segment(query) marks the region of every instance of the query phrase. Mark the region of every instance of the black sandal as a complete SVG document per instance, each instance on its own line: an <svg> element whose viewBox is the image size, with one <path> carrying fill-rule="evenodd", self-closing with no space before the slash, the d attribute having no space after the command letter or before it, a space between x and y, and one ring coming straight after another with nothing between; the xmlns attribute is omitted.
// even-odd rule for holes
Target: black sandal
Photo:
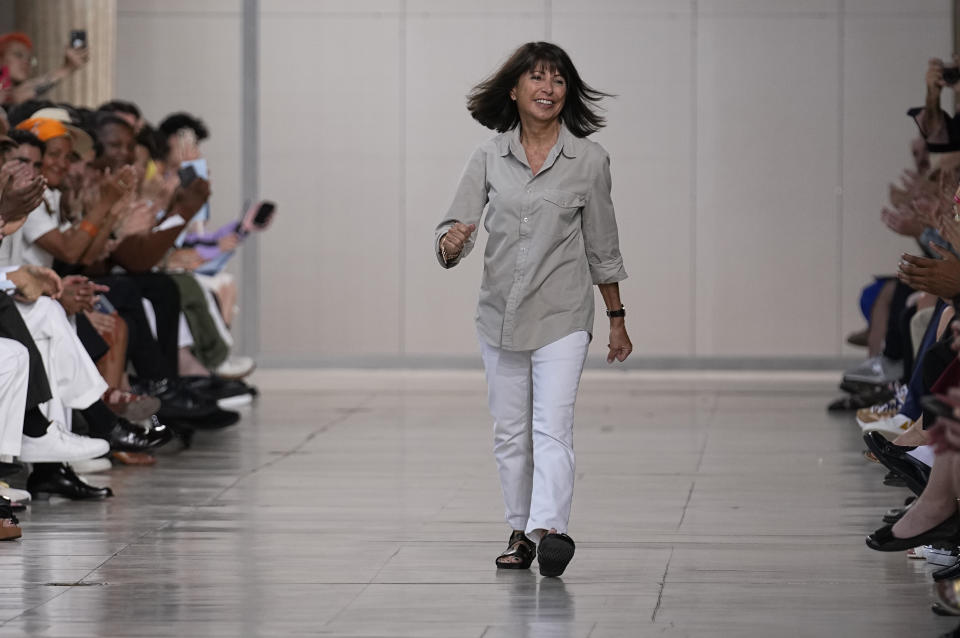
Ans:
<svg viewBox="0 0 960 638"><path fill-rule="evenodd" d="M575 543L568 535L560 533L547 533L541 539L538 549L538 560L541 576L553 577L560 576L573 557L575 550Z"/></svg>
<svg viewBox="0 0 960 638"><path fill-rule="evenodd" d="M508 549L499 555L495 561L496 565L498 569L528 569L531 565L536 552L536 545L525 535L523 531L514 531L509 538L508 543ZM520 559L520 562L506 561L502 561L502 559L516 557Z"/></svg>

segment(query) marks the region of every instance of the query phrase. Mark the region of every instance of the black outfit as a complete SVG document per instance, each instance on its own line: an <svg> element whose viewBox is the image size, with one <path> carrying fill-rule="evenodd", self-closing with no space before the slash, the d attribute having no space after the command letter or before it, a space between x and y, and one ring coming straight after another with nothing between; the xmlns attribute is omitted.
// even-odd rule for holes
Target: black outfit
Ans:
<svg viewBox="0 0 960 638"><path fill-rule="evenodd" d="M87 318L84 313L78 313L75 317L78 338L92 360L97 361L109 351L110 346L95 329Z"/></svg>
<svg viewBox="0 0 960 638"><path fill-rule="evenodd" d="M180 297L178 287L168 276L158 273L144 273L109 276L97 278L96 282L110 287L110 291L104 294L127 324L129 337L127 358L133 365L139 377L151 380L173 379L177 378L178 362L178 331L180 308ZM155 311L157 336L155 340L143 307L143 299L150 301Z"/></svg>
<svg viewBox="0 0 960 638"><path fill-rule="evenodd" d="M889 359L897 361L904 360L910 349L904 345L909 342L909 322L905 331L899 320L906 306L907 298L915 291L901 281L896 281L891 303L885 338L885 344L883 355ZM905 375L907 366L905 365Z"/></svg>

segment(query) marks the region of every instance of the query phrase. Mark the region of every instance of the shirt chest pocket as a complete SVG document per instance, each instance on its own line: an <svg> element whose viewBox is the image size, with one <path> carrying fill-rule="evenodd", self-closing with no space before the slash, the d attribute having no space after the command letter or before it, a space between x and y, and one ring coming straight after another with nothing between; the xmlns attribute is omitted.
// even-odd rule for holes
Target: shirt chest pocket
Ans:
<svg viewBox="0 0 960 638"><path fill-rule="evenodd" d="M578 217L580 209L585 205L585 196L581 194L570 191L551 189L543 191L543 214L557 236L567 236L575 228L579 228L579 221Z"/></svg>

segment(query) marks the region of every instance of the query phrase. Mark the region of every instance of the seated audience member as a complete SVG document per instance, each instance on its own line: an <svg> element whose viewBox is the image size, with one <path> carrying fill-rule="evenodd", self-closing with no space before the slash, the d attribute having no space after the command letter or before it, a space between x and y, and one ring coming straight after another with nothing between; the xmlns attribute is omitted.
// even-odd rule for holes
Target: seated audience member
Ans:
<svg viewBox="0 0 960 638"><path fill-rule="evenodd" d="M157 220L141 232L125 235L108 257L107 265L123 268L125 274L100 277L96 281L112 288L106 295L127 322L132 336L150 330L151 323L156 325L157 342L162 345L162 355L157 358L155 351L132 359L139 377L147 382L143 389L148 393L158 395L161 400L160 415L170 421L196 427L222 427L236 422L240 415L220 409L206 398L220 399L224 389L201 388L181 381L179 371L184 354L179 346L181 333L180 310L182 305L178 284L168 275L151 271L166 255L185 226L202 207L209 196L209 182L198 178L192 184L170 191L165 180L151 192L162 198L151 202L151 216ZM125 120L110 113L97 115L95 133L101 150L96 161L105 170L118 171L130 166L135 160L136 143L131 125ZM149 310L155 317L147 317L142 299L150 301ZM202 370L202 366L196 362L197 369Z"/></svg>
<svg viewBox="0 0 960 638"><path fill-rule="evenodd" d="M236 284L232 276L222 271L223 266L239 245L243 238L239 221L231 221L211 233L205 228L210 214L205 207L177 239L176 246L166 262L168 268L189 271L193 280L200 284L205 293L210 310L202 323L195 317L190 327L206 336L199 341L219 346L215 348L195 348L195 353L202 364L222 377L238 379L248 375L254 368L254 361L247 357L227 357L233 339L228 329L232 324L237 296ZM199 144L210 136L205 124L190 114L181 112L170 115L161 122L158 128L162 148L166 150L162 162L168 171L175 171L185 166L196 167L199 174L206 175L208 170Z"/></svg>
<svg viewBox="0 0 960 638"><path fill-rule="evenodd" d="M60 67L36 77L31 77L33 69L32 41L25 33L13 32L0 36L0 88L3 104L18 104L44 95L65 79L86 65L89 60L89 51L86 47L74 48L69 43L65 49L63 62Z"/></svg>

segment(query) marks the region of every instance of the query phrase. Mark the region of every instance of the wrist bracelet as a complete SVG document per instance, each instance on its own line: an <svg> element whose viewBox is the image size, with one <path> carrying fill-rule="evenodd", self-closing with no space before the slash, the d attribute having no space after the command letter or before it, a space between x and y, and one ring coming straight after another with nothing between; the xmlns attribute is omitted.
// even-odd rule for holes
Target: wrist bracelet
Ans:
<svg viewBox="0 0 960 638"><path fill-rule="evenodd" d="M91 222L83 218L77 225L78 229L88 234L91 238L95 238L99 232L99 228Z"/></svg>
<svg viewBox="0 0 960 638"><path fill-rule="evenodd" d="M607 310L606 315L611 318L618 317L625 317L625 306L621 306L620 310Z"/></svg>

